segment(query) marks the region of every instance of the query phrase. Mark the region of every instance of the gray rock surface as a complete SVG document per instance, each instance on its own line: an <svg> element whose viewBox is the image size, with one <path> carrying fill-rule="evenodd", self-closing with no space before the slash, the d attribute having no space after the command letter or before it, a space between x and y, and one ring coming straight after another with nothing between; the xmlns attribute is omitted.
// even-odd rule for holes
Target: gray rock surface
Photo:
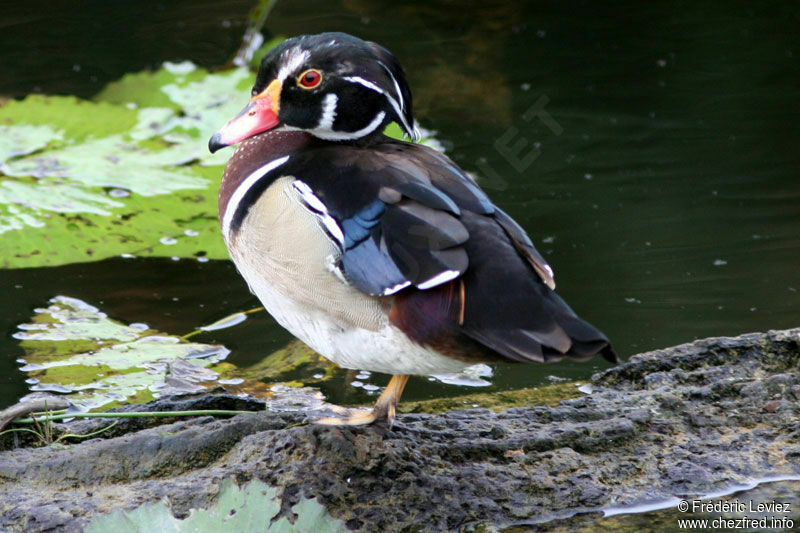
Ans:
<svg viewBox="0 0 800 533"><path fill-rule="evenodd" d="M536 523L613 506L708 493L760 477L800 475L800 328L728 338L714 338L634 356L629 362L593 376L591 394L550 407L517 407L498 413L487 410L465 410L436 414L401 414L392 431L382 426L347 428L301 425L302 413L255 412L226 419L209 417L162 421L139 419L122 422L104 437L77 444L0 451L0 531L80 531L90 520L118 509L132 509L149 502L165 501L175 518L213 505L225 480L243 484L256 479L276 488L281 510L263 518L266 525L283 516L294 522L292 507L303 499L313 498L349 529L369 531L442 531ZM164 399L134 409L167 410L206 408L229 409L259 409L261 404L223 395ZM81 434L109 423L95 420L71 423L69 430ZM11 440L5 435L0 446L9 447Z"/></svg>

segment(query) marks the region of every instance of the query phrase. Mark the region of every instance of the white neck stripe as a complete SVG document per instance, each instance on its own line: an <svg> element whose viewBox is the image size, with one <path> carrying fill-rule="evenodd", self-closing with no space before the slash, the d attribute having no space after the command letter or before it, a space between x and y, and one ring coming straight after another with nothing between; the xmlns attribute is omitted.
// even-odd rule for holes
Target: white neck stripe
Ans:
<svg viewBox="0 0 800 533"><path fill-rule="evenodd" d="M226 240L230 237L230 226L234 216L238 209L241 202L245 195L253 185L272 171L287 162L290 156L289 155L268 162L254 171L238 185L228 201L222 223L222 233Z"/></svg>

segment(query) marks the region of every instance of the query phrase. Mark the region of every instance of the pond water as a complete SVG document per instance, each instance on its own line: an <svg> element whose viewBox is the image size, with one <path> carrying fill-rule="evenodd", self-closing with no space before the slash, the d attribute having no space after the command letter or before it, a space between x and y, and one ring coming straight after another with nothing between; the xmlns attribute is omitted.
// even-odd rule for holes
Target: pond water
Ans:
<svg viewBox="0 0 800 533"><path fill-rule="evenodd" d="M434 2L301 2L278 2L265 25L271 36L341 30L382 43L399 57L413 86L417 118L425 128L436 130L451 157L465 169L477 173L490 196L524 226L556 272L560 293L578 313L604 331L623 357L704 337L800 326L800 130L796 126L800 80L797 13L787 6L749 8L722 2L654 5L624 2L601 8L581 2L507 2L502 4ZM58 3L36 11L31 1L5 14L0 95L18 97L33 92L91 96L120 75L171 60L190 59L211 69L225 65L237 48L251 2L122 3L88 2L85 10L74 14ZM16 359L24 353L11 334L51 297L62 294L86 300L115 318L181 334L226 315L259 306L229 262L123 258L63 267L6 270L0 273L0 352L0 407L11 404L28 390ZM292 337L261 312L235 328L203 334L202 342L222 343L232 350L228 362L248 366L286 344ZM607 365L597 362L496 367L490 390L514 389L550 382L550 377L582 379ZM474 391L415 379L403 398L421 399ZM366 394L333 380L322 388L331 401L372 402Z"/></svg>

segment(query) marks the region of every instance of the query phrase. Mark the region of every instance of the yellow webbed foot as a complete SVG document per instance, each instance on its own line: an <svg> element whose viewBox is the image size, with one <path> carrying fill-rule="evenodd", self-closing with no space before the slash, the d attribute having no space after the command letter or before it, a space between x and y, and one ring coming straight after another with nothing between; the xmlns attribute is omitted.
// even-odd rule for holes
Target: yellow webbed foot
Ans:
<svg viewBox="0 0 800 533"><path fill-rule="evenodd" d="M327 407L338 414L347 415L340 417L323 417L311 421L316 424L336 426L348 426L367 425L380 420L386 420L391 429L396 415L396 407L409 376L405 375L394 375L384 391L378 399L373 409L351 409L331 405Z"/></svg>

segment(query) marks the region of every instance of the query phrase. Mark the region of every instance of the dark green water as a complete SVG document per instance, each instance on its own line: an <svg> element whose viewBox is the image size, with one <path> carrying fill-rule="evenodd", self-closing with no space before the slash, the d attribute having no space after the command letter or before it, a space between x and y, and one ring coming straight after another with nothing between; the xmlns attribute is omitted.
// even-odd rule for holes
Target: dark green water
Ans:
<svg viewBox="0 0 800 533"><path fill-rule="evenodd" d="M800 326L800 109L799 22L797 6L764 3L755 8L728 2L617 3L603 8L581 2L427 3L280 1L265 26L269 33L291 35L340 29L382 43L400 57L415 91L416 114L424 127L438 131L450 154L464 169L483 175L486 192L524 226L555 270L560 292L577 312L606 332L623 356L704 337ZM236 50L249 2L136 2L63 4L28 2L3 14L0 95L19 96L35 91L90 96L111 79L167 60L191 59L211 68L225 63ZM140 321L165 331L182 333L231 313L258 305L229 263L121 259L77 266L1 272L0 290L0 384L0 408L27 391L15 360L22 353L10 333L49 298L59 293L83 299L126 322ZM204 342L224 342L232 351L228 361L250 365L291 339L267 315L255 316L244 325L203 337ZM548 374L579 379L606 365L599 363L496 367L493 388L510 389L546 382ZM412 381L405 398L414 399L465 393L465 389L417 380ZM358 393L336 381L323 390L332 401L359 400Z"/></svg>

